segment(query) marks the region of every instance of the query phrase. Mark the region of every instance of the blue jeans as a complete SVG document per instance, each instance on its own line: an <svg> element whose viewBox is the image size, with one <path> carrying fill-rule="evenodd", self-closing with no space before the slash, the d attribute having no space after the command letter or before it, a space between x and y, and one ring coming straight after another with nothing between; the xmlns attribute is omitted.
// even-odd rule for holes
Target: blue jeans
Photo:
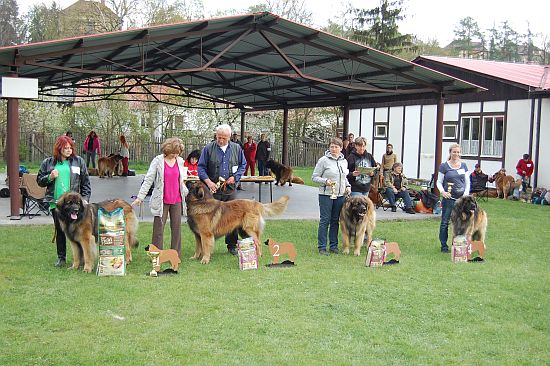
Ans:
<svg viewBox="0 0 550 366"><path fill-rule="evenodd" d="M319 195L320 220L318 230L318 250L327 250L327 228L329 232L329 241L330 249L334 250L338 249L338 235L340 211L344 203L344 197L340 196L335 199L331 199L329 195Z"/></svg>
<svg viewBox="0 0 550 366"><path fill-rule="evenodd" d="M350 195L353 196L368 196L369 192L351 192Z"/></svg>
<svg viewBox="0 0 550 366"><path fill-rule="evenodd" d="M441 244L441 249L448 248L447 242L448 238L448 229L451 213L456 201L452 199L448 199L442 198L442 212L439 237Z"/></svg>
<svg viewBox="0 0 550 366"><path fill-rule="evenodd" d="M94 168L96 168L96 163L95 159L96 155L96 151L95 150L91 151L87 151L86 154L86 164L88 169L89 167L90 160L91 160L93 169Z"/></svg>
<svg viewBox="0 0 550 366"><path fill-rule="evenodd" d="M393 189L388 187L385 192L387 198L389 202L392 207L395 206L396 198L402 198L405 205L405 209L413 208L412 207L412 202L409 193L405 190L406 191L400 190L396 195L393 191Z"/></svg>

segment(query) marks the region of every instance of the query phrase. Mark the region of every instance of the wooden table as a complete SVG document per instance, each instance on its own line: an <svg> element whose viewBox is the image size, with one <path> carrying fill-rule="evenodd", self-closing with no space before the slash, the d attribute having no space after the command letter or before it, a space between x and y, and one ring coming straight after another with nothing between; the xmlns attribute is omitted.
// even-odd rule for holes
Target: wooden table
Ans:
<svg viewBox="0 0 550 366"><path fill-rule="evenodd" d="M261 202L261 193L262 183L269 183L270 193L270 198L271 202L273 202L273 198L272 183L276 180L271 176L245 176L241 177L240 182L249 182L258 183L259 190L259 194L258 201Z"/></svg>

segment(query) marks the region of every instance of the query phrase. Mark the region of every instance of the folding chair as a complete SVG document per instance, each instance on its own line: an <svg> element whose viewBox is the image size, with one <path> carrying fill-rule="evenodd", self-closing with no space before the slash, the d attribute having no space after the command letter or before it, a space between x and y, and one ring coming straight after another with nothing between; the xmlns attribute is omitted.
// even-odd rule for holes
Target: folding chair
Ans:
<svg viewBox="0 0 550 366"><path fill-rule="evenodd" d="M483 201L487 202L489 197L489 190L487 186L488 180L488 176L484 174L480 175L472 176L471 179L470 194L476 198L476 201Z"/></svg>
<svg viewBox="0 0 550 366"><path fill-rule="evenodd" d="M44 199L46 191L46 187L40 187L36 181L37 175L35 174L26 174L28 173L22 175L21 180L20 189L22 196L22 202L23 212L21 216L28 216L30 220L35 216L39 216L43 213L50 216L49 203L45 202Z"/></svg>
<svg viewBox="0 0 550 366"><path fill-rule="evenodd" d="M377 210L381 206L384 212L391 208L389 201L384 193L386 189L384 185L384 176L380 174L378 176L377 201L375 206ZM399 197L396 197L395 206L400 209L404 210L405 205L403 199Z"/></svg>

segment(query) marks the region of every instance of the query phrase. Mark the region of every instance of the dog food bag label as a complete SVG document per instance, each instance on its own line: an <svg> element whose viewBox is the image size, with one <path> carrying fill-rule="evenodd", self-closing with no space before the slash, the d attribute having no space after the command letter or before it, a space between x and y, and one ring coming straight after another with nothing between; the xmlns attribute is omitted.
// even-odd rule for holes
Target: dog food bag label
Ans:
<svg viewBox="0 0 550 366"><path fill-rule="evenodd" d="M385 257L386 250L385 245L385 240L372 240L372 241L368 249L366 260L366 267L378 267L383 265Z"/></svg>
<svg viewBox="0 0 550 366"><path fill-rule="evenodd" d="M453 238L452 246L451 251L451 259L453 263L464 263L468 261L468 252L469 242L465 236L460 235Z"/></svg>
<svg viewBox="0 0 550 366"><path fill-rule="evenodd" d="M124 213L122 208L118 208L112 212L108 212L101 208L98 208L98 238L99 254L97 272L97 276L121 276L125 275L125 228Z"/></svg>
<svg viewBox="0 0 550 366"><path fill-rule="evenodd" d="M247 238L237 241L238 248L239 266L241 270L245 270L256 269L258 268L258 263L256 249L254 245L254 242L252 238Z"/></svg>

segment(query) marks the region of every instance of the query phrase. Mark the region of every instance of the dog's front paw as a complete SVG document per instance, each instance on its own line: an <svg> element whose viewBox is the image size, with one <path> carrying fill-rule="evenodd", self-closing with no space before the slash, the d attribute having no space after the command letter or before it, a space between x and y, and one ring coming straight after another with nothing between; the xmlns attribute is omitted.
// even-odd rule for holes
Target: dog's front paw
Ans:
<svg viewBox="0 0 550 366"><path fill-rule="evenodd" d="M201 261L201 264L208 264L210 262L210 258L208 257L203 257Z"/></svg>
<svg viewBox="0 0 550 366"><path fill-rule="evenodd" d="M349 248L344 248L343 250L343 254L348 255L349 255Z"/></svg>
<svg viewBox="0 0 550 366"><path fill-rule="evenodd" d="M359 250L355 250L354 253L355 256L360 256L360 248Z"/></svg>
<svg viewBox="0 0 550 366"><path fill-rule="evenodd" d="M93 269L91 265L84 265L83 271L89 273L91 273Z"/></svg>
<svg viewBox="0 0 550 366"><path fill-rule="evenodd" d="M78 270L79 266L77 265L75 264L77 263L73 263L70 267L67 268L67 270Z"/></svg>

